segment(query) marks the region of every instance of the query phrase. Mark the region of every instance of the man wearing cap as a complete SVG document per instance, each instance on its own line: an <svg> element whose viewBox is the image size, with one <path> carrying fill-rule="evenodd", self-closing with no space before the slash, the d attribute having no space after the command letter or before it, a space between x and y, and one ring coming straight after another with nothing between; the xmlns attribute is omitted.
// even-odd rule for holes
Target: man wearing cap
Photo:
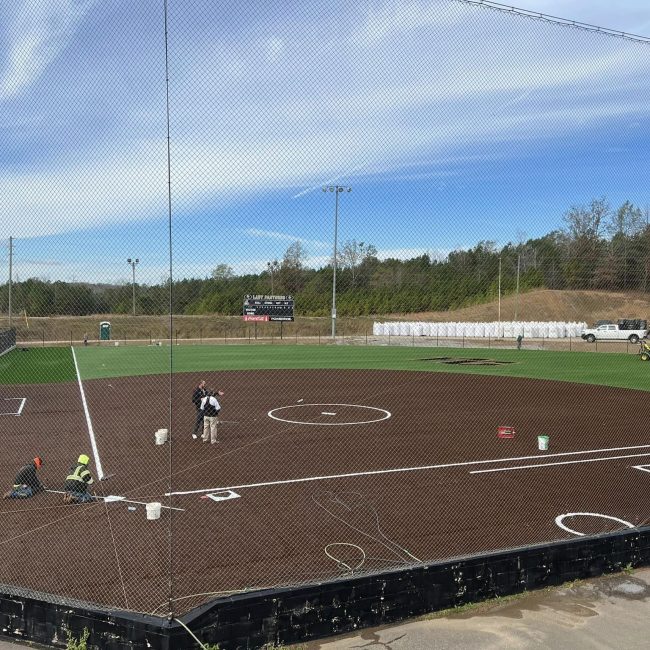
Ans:
<svg viewBox="0 0 650 650"><path fill-rule="evenodd" d="M43 463L42 458L37 456L29 463L20 468L15 478L14 484L12 489L3 495L3 498L29 498L41 492L45 491L45 488L37 476L37 470L41 468Z"/></svg>
<svg viewBox="0 0 650 650"><path fill-rule="evenodd" d="M192 434L192 439L197 439L200 431L202 433L204 425L204 412L201 406L202 399L207 395L206 384L205 380L201 380L195 389L192 396L192 401L196 409L196 415L194 427Z"/></svg>
<svg viewBox="0 0 650 650"><path fill-rule="evenodd" d="M66 479L64 486L65 495L63 499L65 503L80 503L94 501L95 499L94 495L88 492L88 486L94 483L91 473L88 469L89 457L85 454L81 454L78 459L77 463L71 467L70 472Z"/></svg>

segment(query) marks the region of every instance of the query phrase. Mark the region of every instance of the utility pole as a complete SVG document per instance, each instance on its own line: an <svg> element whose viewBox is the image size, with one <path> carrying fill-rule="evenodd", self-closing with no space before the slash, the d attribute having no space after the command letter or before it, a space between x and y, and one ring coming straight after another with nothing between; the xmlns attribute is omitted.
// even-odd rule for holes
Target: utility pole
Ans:
<svg viewBox="0 0 650 650"><path fill-rule="evenodd" d="M333 274L332 297L332 309L331 313L332 323L332 339L335 339L336 333L336 320L337 316L336 309L336 285L337 263L337 250L338 228L338 214L339 192L351 192L352 188L350 186L330 185L322 188L322 192L335 192L335 198L334 233L333 256Z"/></svg>
<svg viewBox="0 0 650 650"><path fill-rule="evenodd" d="M517 265L516 291L515 309L514 320L517 321L518 308L519 296L519 291L520 269L520 260L521 254L518 254Z"/></svg>
<svg viewBox="0 0 650 650"><path fill-rule="evenodd" d="M500 255L499 259L498 286L498 319L499 329L500 331L501 317L501 282L502 260Z"/></svg>
<svg viewBox="0 0 650 650"><path fill-rule="evenodd" d="M12 327L12 277L13 255L13 238L11 235L9 238L9 271L8 294L8 306L9 328L10 330Z"/></svg>

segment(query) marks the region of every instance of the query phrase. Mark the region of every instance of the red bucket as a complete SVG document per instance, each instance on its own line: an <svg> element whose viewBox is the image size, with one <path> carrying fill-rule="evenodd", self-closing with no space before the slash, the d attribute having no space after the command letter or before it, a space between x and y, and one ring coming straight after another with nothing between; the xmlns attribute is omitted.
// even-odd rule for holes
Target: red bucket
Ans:
<svg viewBox="0 0 650 650"><path fill-rule="evenodd" d="M515 430L514 427L508 426L499 426L497 432L497 438L507 439L514 438L515 434Z"/></svg>

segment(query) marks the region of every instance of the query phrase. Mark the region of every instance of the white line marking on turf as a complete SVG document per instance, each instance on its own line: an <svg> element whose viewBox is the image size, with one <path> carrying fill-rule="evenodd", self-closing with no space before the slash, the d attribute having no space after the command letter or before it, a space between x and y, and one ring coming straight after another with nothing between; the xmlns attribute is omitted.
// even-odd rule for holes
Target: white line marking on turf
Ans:
<svg viewBox="0 0 650 650"><path fill-rule="evenodd" d="M96 467L99 480L103 479L104 475L99 456L97 445L84 390L80 374L74 347L71 347L75 368L83 406L87 423L87 426Z"/></svg>
<svg viewBox="0 0 650 650"><path fill-rule="evenodd" d="M26 398L14 397L16 398L4 398L4 401L16 401L20 399L21 403L19 407L17 412L4 412L0 413L0 415L16 416L20 416L26 402Z"/></svg>
<svg viewBox="0 0 650 650"><path fill-rule="evenodd" d="M336 414L335 412L326 412L325 411L321 412L322 415L333 416L337 415Z"/></svg>
<svg viewBox="0 0 650 650"><path fill-rule="evenodd" d="M263 487L297 483L376 475L451 468L456 467L534 459L541 458L537 455L527 456L462 462L443 464L379 470L332 475L328 475L302 478L223 487L166 493L165 496L178 495L183 495L249 488L258 487ZM622 447L606 449L585 450L570 452L560 452L552 454L546 454L543 458L615 451L650 448L650 445L637 445L639 446Z"/></svg>
<svg viewBox="0 0 650 650"><path fill-rule="evenodd" d="M95 499L99 500L103 500L107 503L111 503L118 502L136 504L143 505L147 505L148 502L137 501L135 500L130 500L123 496L111 495L105 496L95 496ZM161 505L162 508L184 512L186 509L180 508ZM48 489L45 491L49 493L60 494L65 494L65 491Z"/></svg>
<svg viewBox="0 0 650 650"><path fill-rule="evenodd" d="M583 536L587 535L569 528L562 523L565 518L577 516L585 516L600 517L621 523L629 528L637 528L632 524L622 519L604 514L587 512L577 512L573 513L568 513L560 515L555 518L555 523L561 528L569 532L578 536Z"/></svg>
<svg viewBox="0 0 650 650"><path fill-rule="evenodd" d="M18 411L16 415L20 416L26 402L26 398L22 398L21 404Z"/></svg>
<svg viewBox="0 0 650 650"><path fill-rule="evenodd" d="M578 460L564 461L552 463L544 463L518 466L501 468L495 468L484 470L475 470L468 472L471 474L476 474L494 472L501 472L535 468L572 464L604 461L646 456L650 456L650 453L645 453L641 454L634 454L601 458L584 459Z"/></svg>
<svg viewBox="0 0 650 650"><path fill-rule="evenodd" d="M273 409L267 413L269 417L278 421L294 424L324 426L334 426L357 425L367 424L379 422L390 418L393 415L387 410L369 406L352 404L334 404L320 403L318 404L302 404L290 405ZM320 421L316 422L300 421L294 421L278 417L274 413L281 410L305 407L315 406L320 407L324 406L329 407L334 406L367 409L377 411L385 415L374 420L355 422L333 422L329 423ZM329 415L336 415L336 413L327 413L323 412L320 414Z"/></svg>
<svg viewBox="0 0 650 650"><path fill-rule="evenodd" d="M637 466L631 466L635 469L637 469L646 472L650 472L650 465L639 465Z"/></svg>

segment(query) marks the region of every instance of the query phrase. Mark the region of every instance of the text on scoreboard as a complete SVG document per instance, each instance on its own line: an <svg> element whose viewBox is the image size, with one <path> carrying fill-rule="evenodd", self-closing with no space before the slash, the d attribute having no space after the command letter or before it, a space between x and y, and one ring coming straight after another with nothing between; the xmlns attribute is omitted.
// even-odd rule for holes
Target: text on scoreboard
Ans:
<svg viewBox="0 0 650 650"><path fill-rule="evenodd" d="M283 296L267 295L244 295L243 312L243 319L246 321L294 321L294 301L292 296L287 295Z"/></svg>

